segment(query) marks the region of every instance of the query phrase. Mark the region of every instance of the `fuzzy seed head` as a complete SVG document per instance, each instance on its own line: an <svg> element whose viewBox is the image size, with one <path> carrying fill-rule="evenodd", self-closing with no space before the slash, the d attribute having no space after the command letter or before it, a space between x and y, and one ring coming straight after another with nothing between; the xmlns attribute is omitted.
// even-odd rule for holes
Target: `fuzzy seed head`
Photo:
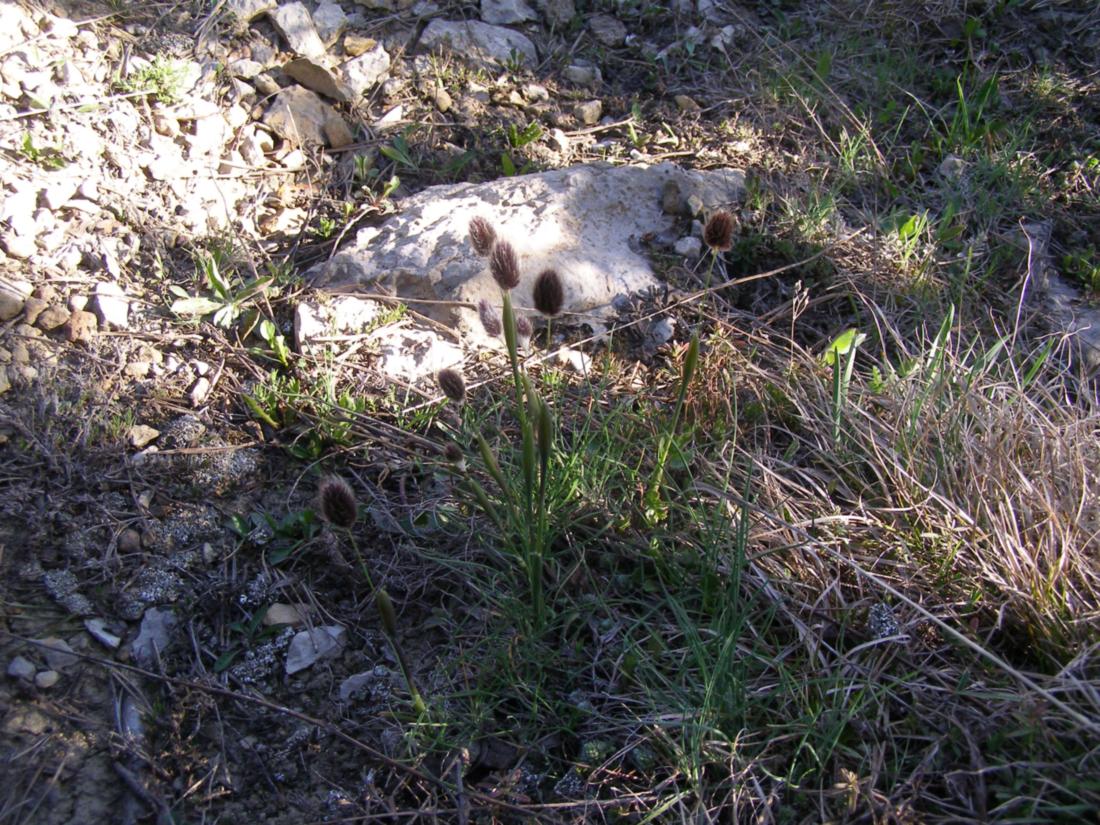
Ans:
<svg viewBox="0 0 1100 825"><path fill-rule="evenodd" d="M490 223L485 218L478 216L470 220L469 227L469 237L476 253L483 257L488 256L492 250L496 238L496 234Z"/></svg>
<svg viewBox="0 0 1100 825"><path fill-rule="evenodd" d="M439 371L437 378L438 383L445 396L453 402L461 404L466 399L466 385L461 373L454 369L448 368Z"/></svg>
<svg viewBox="0 0 1100 825"><path fill-rule="evenodd" d="M537 276L533 288L533 301L536 308L540 313L552 317L558 315L562 310L564 302L564 290L562 280L555 269L546 269Z"/></svg>
<svg viewBox="0 0 1100 825"><path fill-rule="evenodd" d="M444 449L444 454L447 461L451 463L457 464L463 461L464 457L462 449L454 442L448 442Z"/></svg>
<svg viewBox="0 0 1100 825"><path fill-rule="evenodd" d="M720 210L711 214L704 227L703 238L706 245L715 252L721 252L728 251L732 246L732 235L734 228L734 218L728 211Z"/></svg>
<svg viewBox="0 0 1100 825"><path fill-rule="evenodd" d="M478 303L478 315L481 323L487 335L494 337L498 337L502 332L502 325L500 317L496 310L491 306L487 300L481 299Z"/></svg>
<svg viewBox="0 0 1100 825"><path fill-rule="evenodd" d="M339 528L349 529L353 526L357 518L357 504L355 495L349 484L341 478L333 476L323 480L319 489L319 496L321 515L331 524Z"/></svg>
<svg viewBox="0 0 1100 825"><path fill-rule="evenodd" d="M490 268L493 277L502 290L510 290L518 286L520 279L518 260L514 249L511 244L506 241L498 241L493 245L489 260Z"/></svg>
<svg viewBox="0 0 1100 825"><path fill-rule="evenodd" d="M515 323L517 337L522 341L526 341L531 338L533 331L533 327L529 317L520 315L516 318Z"/></svg>

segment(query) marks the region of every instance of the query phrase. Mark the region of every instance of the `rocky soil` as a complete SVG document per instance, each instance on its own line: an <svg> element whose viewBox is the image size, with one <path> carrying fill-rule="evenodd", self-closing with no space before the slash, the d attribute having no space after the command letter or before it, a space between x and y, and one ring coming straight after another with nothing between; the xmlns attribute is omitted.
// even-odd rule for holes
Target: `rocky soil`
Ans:
<svg viewBox="0 0 1100 825"><path fill-rule="evenodd" d="M645 209L622 202L613 233L580 207L554 218L611 258L637 258L620 283L598 267L572 297L576 339L598 335L609 313L633 311L624 293L660 284L667 294L632 299L651 303L702 283L699 217L720 205L753 219L739 170L761 158L756 140L716 125L731 109L696 83L666 88L652 68L710 53L727 58L762 21L751 7L678 0L653 16L640 4L588 4L565 0L287 2L228 0L215 4L3 3L0 7L0 558L3 772L0 823L241 821L290 824L394 813L433 798L444 821L458 821L473 806L490 818L521 818L519 805L583 799L584 779L546 756L556 745L471 738L466 748L411 768L412 730L399 669L358 578L356 557L313 513L317 478L334 456L364 496L365 553L398 603L416 675L426 693L457 692L460 667L437 667L448 642L434 617L473 609L458 562L478 564L477 548L439 525L433 504L448 493L430 428L435 370L460 363L476 374L486 341L471 342L477 287L450 269L467 253L431 263L431 282L401 282L429 254L416 239L460 245L461 209L513 218L516 236L532 236L540 222L518 216L547 186L510 176L595 162L687 165L713 174L645 184ZM636 343L644 360L678 335L669 316L643 327ZM761 313L790 296L793 283L741 298ZM464 777L466 796L452 799L430 777ZM656 127L639 136L631 119L639 98ZM380 237L401 253L386 258L368 245ZM359 296L332 297L353 282ZM431 212L444 202L452 224Z"/></svg>
<svg viewBox="0 0 1100 825"><path fill-rule="evenodd" d="M304 425L296 442L273 411L253 415L241 395L258 396L282 345L299 351L301 382L332 374L348 395L408 403L434 398L433 371L464 360L460 334L384 300L332 299L311 291L306 274L424 187L603 160L665 161L688 155L716 166L733 160L697 140L689 152L671 130L644 144L631 139L628 102L642 76L605 77L599 57L611 49L673 55L684 41L722 49L737 28L710 8L681 4L682 31L632 32L615 16L579 12L571 0L469 4L372 0L355 4L227 0L211 12L156 5L145 11L86 3L0 6L0 138L4 168L0 228L0 437L4 456L1 543L4 576L4 770L9 777L0 810L4 822L186 821L202 810L223 821L299 822L391 808L405 783L424 781L386 761L404 753L407 721L393 711L396 667L340 545L311 515L316 473L287 454L316 461L335 436ZM348 468L374 493L371 558L414 621L464 601L462 580L409 551L421 516L442 482L421 463L434 449L383 424L360 420L337 444L371 438ZM537 752L525 760L512 745L470 742L471 791L517 800L570 798ZM664 213L679 216L679 232L659 240L669 255L694 264L700 251L687 193ZM436 643L429 631L410 643L420 679L432 691ZM335 334L370 339L334 366L317 342ZM698 113L699 103L683 94L656 100L670 119ZM627 281L582 309L640 285ZM651 348L673 334L666 320ZM660 191L648 206L661 215Z"/></svg>

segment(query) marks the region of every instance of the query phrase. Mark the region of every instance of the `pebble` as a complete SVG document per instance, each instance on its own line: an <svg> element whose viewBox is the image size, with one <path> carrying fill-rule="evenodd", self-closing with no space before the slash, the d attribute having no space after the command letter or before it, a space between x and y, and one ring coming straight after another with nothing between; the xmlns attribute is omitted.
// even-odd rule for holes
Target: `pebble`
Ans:
<svg viewBox="0 0 1100 825"><path fill-rule="evenodd" d="M132 554L140 551L142 546L142 540L140 532L132 528L126 528L119 534L117 546L118 552L122 554Z"/></svg>
<svg viewBox="0 0 1100 825"><path fill-rule="evenodd" d="M203 376L197 379L190 392L189 398L193 407L200 407L206 399L211 389L211 381Z"/></svg>
<svg viewBox="0 0 1100 825"><path fill-rule="evenodd" d="M55 685L60 679L60 674L54 670L47 670L39 672L34 676L35 685L41 689L47 689Z"/></svg>
<svg viewBox="0 0 1100 825"><path fill-rule="evenodd" d="M582 124L590 126L598 123L602 112L602 101L597 99L578 103L574 106L573 114Z"/></svg>
<svg viewBox="0 0 1100 825"><path fill-rule="evenodd" d="M95 639L105 646L112 649L117 649L121 644L121 638L110 631L105 620L98 618L84 620L85 628Z"/></svg>
<svg viewBox="0 0 1100 825"><path fill-rule="evenodd" d="M343 148L350 145L355 142L355 137L351 129L342 117L333 117L326 121L323 125L322 129L329 146L335 149Z"/></svg>
<svg viewBox="0 0 1100 825"><path fill-rule="evenodd" d="M302 613L296 606L285 603L272 603L265 613L262 622L265 626L284 625L288 625L295 626L304 624L305 619Z"/></svg>
<svg viewBox="0 0 1100 825"><path fill-rule="evenodd" d="M25 260L34 255L37 250L37 246L35 238L31 235L12 232L6 232L0 239L5 251L9 257Z"/></svg>
<svg viewBox="0 0 1100 825"><path fill-rule="evenodd" d="M702 244L701 240L695 237L689 236L681 238L677 241L674 247L675 252L680 255L690 259L698 258L702 251Z"/></svg>
<svg viewBox="0 0 1100 825"><path fill-rule="evenodd" d="M36 322L37 327L45 331L51 331L63 325L69 320L70 312L63 307L56 305L52 305L43 310L37 315Z"/></svg>
<svg viewBox="0 0 1100 825"><path fill-rule="evenodd" d="M29 680L35 675L36 668L29 660L22 656L16 656L10 662L7 669L7 673L10 677L15 678Z"/></svg>
<svg viewBox="0 0 1100 825"><path fill-rule="evenodd" d="M602 76L598 68L587 64L574 64L567 67L563 70L563 77L574 84L587 86L596 84L602 80Z"/></svg>
<svg viewBox="0 0 1100 825"><path fill-rule="evenodd" d="M116 282L98 282L95 287L95 292L91 303L92 309L101 324L105 327L109 326L119 329L127 329L128 323L129 303L123 291Z"/></svg>
<svg viewBox="0 0 1100 825"><path fill-rule="evenodd" d="M563 154L569 151L571 145L571 141L561 128L553 128L550 133L550 140L556 150Z"/></svg>
<svg viewBox="0 0 1100 825"><path fill-rule="evenodd" d="M452 107L453 103L452 97L445 89L437 88L434 93L433 97L433 101L437 109L442 113L449 111Z"/></svg>
<svg viewBox="0 0 1100 825"><path fill-rule="evenodd" d="M75 343L91 341L98 331L98 320L95 314L81 310L76 310L71 313L65 326L68 341Z"/></svg>
<svg viewBox="0 0 1100 825"><path fill-rule="evenodd" d="M31 288L29 284L23 281L6 280L0 281L0 321L6 321L16 317L23 311L27 300L31 294Z"/></svg>
<svg viewBox="0 0 1100 825"><path fill-rule="evenodd" d="M350 33L345 36L343 44L344 52L351 57L356 57L363 54L372 49L378 44L374 38L364 37L356 34Z"/></svg>
<svg viewBox="0 0 1100 825"><path fill-rule="evenodd" d="M674 97L675 102L680 111L693 113L697 113L701 111L700 105L688 95L681 94Z"/></svg>
<svg viewBox="0 0 1100 825"><path fill-rule="evenodd" d="M626 27L619 19L607 14L598 14L591 18L588 24L593 37L604 46L614 47L622 45L626 39L627 31Z"/></svg>

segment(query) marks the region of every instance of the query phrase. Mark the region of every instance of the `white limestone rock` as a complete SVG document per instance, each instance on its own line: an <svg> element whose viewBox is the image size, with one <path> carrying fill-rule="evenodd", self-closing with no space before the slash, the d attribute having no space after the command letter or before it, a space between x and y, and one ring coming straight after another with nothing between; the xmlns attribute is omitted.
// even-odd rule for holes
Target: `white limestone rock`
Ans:
<svg viewBox="0 0 1100 825"><path fill-rule="evenodd" d="M500 293L488 270L487 262L475 254L467 238L470 219L482 215L494 225L499 236L511 242L519 257L522 280L513 297L519 307L532 307L531 286L535 275L548 266L558 270L566 284L566 313L580 313L584 321L598 328L600 316L611 314L614 296L638 291L657 284L652 266L636 242L647 233L660 234L674 229L677 220L662 211L662 194L666 184L675 184L683 195L696 197L708 209L735 207L744 192L744 174L737 170L685 170L669 162L649 167L586 165L483 183L434 186L400 202L401 211L379 226L361 230L352 244L308 273L316 286L347 294L358 290L402 297L474 304L483 298L499 306ZM486 342L474 310L443 304L414 304L418 311L457 328L474 342Z"/></svg>
<svg viewBox="0 0 1100 825"><path fill-rule="evenodd" d="M285 667L287 675L291 675L310 667L318 661L337 656L343 651L347 638L346 630L343 626L333 625L319 627L297 633L290 642Z"/></svg>
<svg viewBox="0 0 1100 825"><path fill-rule="evenodd" d="M301 56L320 59L326 52L326 47L318 33L308 8L302 2L292 2L284 4L269 12L269 16L276 28L286 41L293 52Z"/></svg>
<svg viewBox="0 0 1100 825"><path fill-rule="evenodd" d="M419 42L421 49L429 51L442 46L447 47L457 55L482 66L505 65L517 58L524 66L533 66L538 60L537 50L533 42L523 34L510 29L478 21L450 21L435 19L430 22L421 35Z"/></svg>
<svg viewBox="0 0 1100 825"><path fill-rule="evenodd" d="M480 8L482 21L492 25L507 25L521 23L538 19L538 15L525 0L481 0Z"/></svg>

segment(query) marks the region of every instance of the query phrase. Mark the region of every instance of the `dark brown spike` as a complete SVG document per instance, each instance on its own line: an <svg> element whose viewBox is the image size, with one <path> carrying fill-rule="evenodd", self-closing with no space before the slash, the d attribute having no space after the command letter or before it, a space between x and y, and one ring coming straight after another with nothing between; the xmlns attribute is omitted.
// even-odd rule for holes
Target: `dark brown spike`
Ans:
<svg viewBox="0 0 1100 825"><path fill-rule="evenodd" d="M535 281L532 294L535 307L540 313L552 317L558 315L562 310L564 303L564 289L562 281L556 270L546 269L539 274Z"/></svg>
<svg viewBox="0 0 1100 825"><path fill-rule="evenodd" d="M465 382L461 374L456 369L446 368L437 373L437 380L440 388L448 399L457 403L462 403L466 397L466 387Z"/></svg>
<svg viewBox="0 0 1100 825"><path fill-rule="evenodd" d="M518 286L520 279L518 260L514 248L506 241L497 241L493 246L489 261L491 273L502 290L510 290Z"/></svg>
<svg viewBox="0 0 1100 825"><path fill-rule="evenodd" d="M728 251L732 246L732 236L735 222L734 218L728 211L719 210L711 214L704 227L703 238L706 245L712 250L716 252Z"/></svg>
<svg viewBox="0 0 1100 825"><path fill-rule="evenodd" d="M319 490L320 511L325 520L337 527L349 529L353 526L357 518L357 505L356 498L352 489L348 483L339 477L328 477L322 481Z"/></svg>
<svg viewBox="0 0 1100 825"><path fill-rule="evenodd" d="M494 337L501 335L502 331L502 325L500 317L496 310L491 306L487 300L481 299L478 303L478 313L480 321L487 335Z"/></svg>
<svg viewBox="0 0 1100 825"><path fill-rule="evenodd" d="M476 253L483 257L488 256L492 250L496 237L495 231L489 222L485 218L478 216L470 220L469 227L469 237Z"/></svg>

